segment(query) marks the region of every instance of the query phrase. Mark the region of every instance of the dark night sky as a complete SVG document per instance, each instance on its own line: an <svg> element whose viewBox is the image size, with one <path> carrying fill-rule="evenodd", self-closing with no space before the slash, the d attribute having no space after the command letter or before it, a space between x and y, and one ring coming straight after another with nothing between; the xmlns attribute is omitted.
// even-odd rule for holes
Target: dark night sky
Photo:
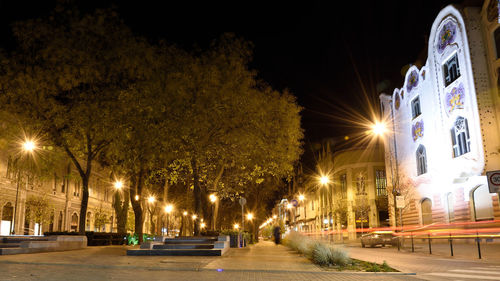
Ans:
<svg viewBox="0 0 500 281"><path fill-rule="evenodd" d="M424 47L433 21L440 9L448 4L463 2L450 0L376 1L352 1L338 7L338 1L257 1L233 1L229 2L209 1L198 2L190 1L154 1L146 0L129 2L113 0L89 1L76 1L83 10L107 6L114 3L125 22L138 34L154 40L161 38L188 48L194 44L204 46L223 32L233 32L253 42L255 46L254 59L251 66L258 71L260 77L279 90L288 88L295 94L303 108L303 126L306 131L306 143L326 137L342 136L358 130L340 120L339 107L362 112L368 107L361 85L365 88L374 106L378 107L377 83L387 79L391 82L390 91L402 85L401 68L406 64L414 62ZM4 47L9 47L9 23L16 20L48 14L56 1L0 1L0 33ZM356 75L355 66L360 74L361 84Z"/></svg>

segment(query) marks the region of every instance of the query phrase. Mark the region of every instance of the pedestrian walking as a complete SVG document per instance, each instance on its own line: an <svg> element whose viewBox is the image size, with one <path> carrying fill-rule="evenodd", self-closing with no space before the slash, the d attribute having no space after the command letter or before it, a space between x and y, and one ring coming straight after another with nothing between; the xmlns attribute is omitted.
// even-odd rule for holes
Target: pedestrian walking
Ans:
<svg viewBox="0 0 500 281"><path fill-rule="evenodd" d="M274 229L274 235L275 243L276 245L280 244L281 240L281 233L280 226L275 226Z"/></svg>

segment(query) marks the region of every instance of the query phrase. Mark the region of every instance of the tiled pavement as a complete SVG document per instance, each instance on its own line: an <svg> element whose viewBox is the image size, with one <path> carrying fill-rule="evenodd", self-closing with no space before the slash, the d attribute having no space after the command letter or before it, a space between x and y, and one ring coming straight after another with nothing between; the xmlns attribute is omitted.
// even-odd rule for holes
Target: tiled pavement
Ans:
<svg viewBox="0 0 500 281"><path fill-rule="evenodd" d="M73 281L102 280L319 280L378 280L382 281L403 280L419 280L412 275L390 274L331 272L324 271L312 264L304 258L282 246L276 246L269 242L262 242L247 249L231 249L227 256L219 257L134 257L125 255L126 247L113 246L109 247L94 247L83 250L10 256L0 256L0 280L69 280Z"/></svg>
<svg viewBox="0 0 500 281"><path fill-rule="evenodd" d="M404 272L415 272L418 278L430 280L500 280L500 253L498 244L483 245L483 259L479 260L477 254L477 246L473 244L454 245L455 255L453 258L449 254L449 246L445 244L433 245L433 255L429 254L424 244L418 246L417 251L413 253L407 249L398 253L397 248L369 248L363 249L357 244L349 244L346 248L350 253L351 257L379 263L385 261L391 266Z"/></svg>

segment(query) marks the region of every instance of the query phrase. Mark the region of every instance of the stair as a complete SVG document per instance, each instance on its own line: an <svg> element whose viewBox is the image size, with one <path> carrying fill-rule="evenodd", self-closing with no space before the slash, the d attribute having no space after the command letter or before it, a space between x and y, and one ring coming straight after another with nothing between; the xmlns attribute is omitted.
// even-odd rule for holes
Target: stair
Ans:
<svg viewBox="0 0 500 281"><path fill-rule="evenodd" d="M135 249L127 250L127 255L134 256L222 256L229 248L229 236L221 236L217 237L190 237L166 238L161 242L149 242L143 243L139 249Z"/></svg>

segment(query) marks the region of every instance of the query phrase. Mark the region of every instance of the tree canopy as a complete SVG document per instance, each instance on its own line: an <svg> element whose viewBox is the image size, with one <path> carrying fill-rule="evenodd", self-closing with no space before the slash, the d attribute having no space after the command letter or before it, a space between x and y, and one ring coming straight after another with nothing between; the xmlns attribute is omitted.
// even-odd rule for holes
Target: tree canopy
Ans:
<svg viewBox="0 0 500 281"><path fill-rule="evenodd" d="M73 9L59 9L50 17L15 23L13 31L18 43L18 48L2 60L0 80L0 108L39 130L47 141L65 151L82 178L83 188L79 230L84 231L88 194L88 186L93 162L97 160L126 178L128 183L127 193L135 213L136 232L142 235L144 186L152 192L160 186L166 191L169 184L184 187L185 192L193 196L193 213L200 215L206 204L205 194L215 192L221 197L234 197L251 190L266 187L261 183L270 178L290 178L302 152L301 143L303 132L300 125L300 108L292 94L275 90L257 77L257 73L249 68L252 54L252 44L231 34L224 34L207 49L188 52L163 42L154 44L134 35L113 10L98 10L85 16ZM115 204L122 214L127 214L128 200L126 206ZM199 230L195 222L195 234Z"/></svg>

